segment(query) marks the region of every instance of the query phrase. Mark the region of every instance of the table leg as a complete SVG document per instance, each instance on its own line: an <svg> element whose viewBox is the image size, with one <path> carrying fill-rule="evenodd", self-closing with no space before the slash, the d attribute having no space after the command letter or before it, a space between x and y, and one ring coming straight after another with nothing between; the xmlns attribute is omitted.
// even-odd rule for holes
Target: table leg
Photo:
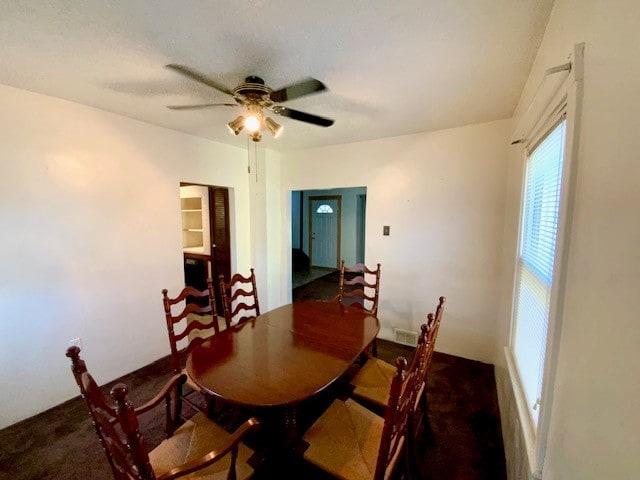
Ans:
<svg viewBox="0 0 640 480"><path fill-rule="evenodd" d="M284 408L284 436L285 446L289 447L293 446L297 438L298 433L297 430L297 421L296 410L295 406L289 406Z"/></svg>

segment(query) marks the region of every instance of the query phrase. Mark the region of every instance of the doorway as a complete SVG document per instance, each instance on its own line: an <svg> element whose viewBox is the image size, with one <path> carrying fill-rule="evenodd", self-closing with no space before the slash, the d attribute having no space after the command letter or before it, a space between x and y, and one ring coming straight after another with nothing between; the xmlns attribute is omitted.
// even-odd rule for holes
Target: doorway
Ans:
<svg viewBox="0 0 640 480"><path fill-rule="evenodd" d="M307 285L318 293L322 288L321 282L328 284L325 289L334 295L337 287L337 271L341 260L345 260L346 266L364 262L365 250L366 202L367 187L351 187L316 190L291 191L292 286L294 302L299 296L295 293L303 286ZM333 234L329 234L335 228L337 232L336 243L327 245L320 239L333 238ZM312 291L312 297L307 290L303 298L322 298ZM339 198L339 207L331 201ZM328 213L318 213L318 208ZM331 223L334 218L338 225ZM329 213L329 209L333 210L333 214Z"/></svg>
<svg viewBox="0 0 640 480"><path fill-rule="evenodd" d="M309 235L310 249L309 247L311 268L318 268L335 269L339 268L340 258L340 242L341 238L340 234L341 218L341 196L313 196L309 198L309 218L311 218Z"/></svg>
<svg viewBox="0 0 640 480"><path fill-rule="evenodd" d="M199 290L206 290L208 277L217 285L219 274L229 280L231 273L231 254L229 204L229 189L224 187L185 183L180 183L180 194L182 225L182 239L184 264L185 286L191 286ZM221 299L216 294L216 306L218 311L222 311Z"/></svg>

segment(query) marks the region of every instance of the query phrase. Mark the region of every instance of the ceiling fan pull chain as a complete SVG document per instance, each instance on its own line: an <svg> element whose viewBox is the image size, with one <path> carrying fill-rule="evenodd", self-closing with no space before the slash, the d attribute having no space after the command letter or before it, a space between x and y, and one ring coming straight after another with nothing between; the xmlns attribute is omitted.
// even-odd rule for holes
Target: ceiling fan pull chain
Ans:
<svg viewBox="0 0 640 480"><path fill-rule="evenodd" d="M254 144L254 156L255 166L255 170L256 184L258 181L258 170L257 151L257 142L253 142Z"/></svg>
<svg viewBox="0 0 640 480"><path fill-rule="evenodd" d="M250 161L250 150L249 137L247 137L247 170L249 175L251 174Z"/></svg>

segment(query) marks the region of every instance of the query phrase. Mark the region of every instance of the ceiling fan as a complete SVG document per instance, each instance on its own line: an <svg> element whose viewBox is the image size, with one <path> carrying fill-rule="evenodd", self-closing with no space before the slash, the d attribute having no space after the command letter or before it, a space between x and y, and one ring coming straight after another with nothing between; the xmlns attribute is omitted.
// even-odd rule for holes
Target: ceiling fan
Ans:
<svg viewBox="0 0 640 480"><path fill-rule="evenodd" d="M312 78L308 78L297 83L275 90L266 85L262 78L255 76L246 77L245 81L231 90L219 84L200 73L185 66L170 63L167 67L185 76L233 97L236 103L222 103L191 105L167 106L171 110L189 110L223 106L232 107L245 106L247 111L227 124L230 131L236 136L245 128L254 142L258 142L262 137L262 131L265 127L276 139L282 132L283 127L271 118L265 115L265 110L274 114L319 126L326 127L333 125L334 120L285 107L277 104L326 90L326 86L318 80Z"/></svg>

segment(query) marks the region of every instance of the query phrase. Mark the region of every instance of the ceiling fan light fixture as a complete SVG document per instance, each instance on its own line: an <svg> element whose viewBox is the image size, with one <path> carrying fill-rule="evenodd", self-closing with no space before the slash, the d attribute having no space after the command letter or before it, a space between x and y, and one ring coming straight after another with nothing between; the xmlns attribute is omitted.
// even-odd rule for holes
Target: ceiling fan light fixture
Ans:
<svg viewBox="0 0 640 480"><path fill-rule="evenodd" d="M248 132L253 133L259 132L262 126L261 118L257 114L250 113L244 119L244 126Z"/></svg>
<svg viewBox="0 0 640 480"><path fill-rule="evenodd" d="M255 132L250 132L250 135L253 142L258 142L261 140L262 136L261 132L259 130Z"/></svg>
<svg viewBox="0 0 640 480"><path fill-rule="evenodd" d="M241 115L236 118L227 124L227 126L231 132L232 133L237 136L242 130L245 126L244 121L245 121L244 117Z"/></svg>
<svg viewBox="0 0 640 480"><path fill-rule="evenodd" d="M277 104L327 90L326 86L319 80L312 78L308 78L282 88L275 90L268 86L261 77L249 76L241 83L231 90L197 71L181 64L169 64L165 66L180 74L226 95L233 97L236 103L214 103L191 105L166 106L172 110L186 111L214 107L246 107L245 113L227 124L231 133L237 136L242 130L246 129L249 136L256 142L260 140L264 129L268 129L274 138L279 138L284 128L272 119L264 116L267 110L275 114L305 123L322 127L329 127L334 124L334 120L282 106Z"/></svg>
<svg viewBox="0 0 640 480"><path fill-rule="evenodd" d="M271 118L267 117L265 120L266 129L267 128L274 138L277 138L282 134L283 130L283 126L279 124Z"/></svg>

